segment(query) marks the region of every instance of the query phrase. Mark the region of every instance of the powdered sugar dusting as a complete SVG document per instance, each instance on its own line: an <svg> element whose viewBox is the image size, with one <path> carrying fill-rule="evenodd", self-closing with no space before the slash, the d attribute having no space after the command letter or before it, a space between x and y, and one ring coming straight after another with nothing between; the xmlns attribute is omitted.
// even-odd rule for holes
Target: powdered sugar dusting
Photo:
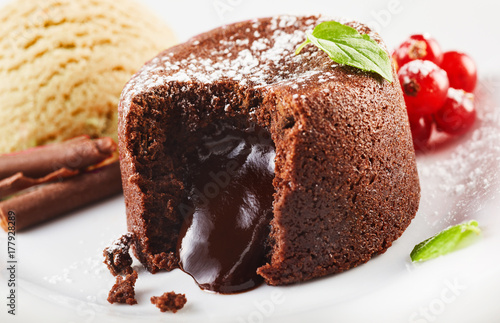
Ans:
<svg viewBox="0 0 500 323"><path fill-rule="evenodd" d="M409 72L413 74L420 74L424 77L428 76L430 73L436 70L439 70L439 67L434 63L430 61L424 60L414 60L404 65L401 69Z"/></svg>
<svg viewBox="0 0 500 323"><path fill-rule="evenodd" d="M422 197L421 202L421 212L430 225L437 225L441 227L462 222L473 217L484 205L485 201L498 194L500 178L498 167L500 163L500 107L487 97L492 95L487 93L482 88L476 103L478 110L478 120L474 131L459 139L457 143L448 148L448 150L432 152L427 155L417 158L417 163L421 180Z"/></svg>
<svg viewBox="0 0 500 323"><path fill-rule="evenodd" d="M132 239L133 234L130 232L128 232L121 237L113 241L106 249L108 252L112 252L118 250L128 249L130 245L125 243L125 239Z"/></svg>
<svg viewBox="0 0 500 323"><path fill-rule="evenodd" d="M280 60L286 55L290 55L294 52L296 47L305 40L305 35L304 31L298 30L293 31L293 33L287 33L281 30L276 30L273 35L272 38L274 42L274 46L270 47L267 51L264 51L261 55L262 59L272 61L276 63Z"/></svg>
<svg viewBox="0 0 500 323"><path fill-rule="evenodd" d="M241 29L238 33L221 40L215 45L211 39L205 38L201 35L187 43L197 48L186 57L174 52L157 57L143 67L124 88L120 105L124 117L128 112L132 98L139 94L172 82L189 83L199 82L207 84L225 79L234 80L242 86L250 85L254 87L259 87L275 84L288 85L297 90L297 85L321 74L320 83L335 78L334 74L324 73L325 69L334 69L338 66L327 59L328 65L317 64L319 55L324 59L327 55L311 45L299 55L294 54L296 47L306 39L306 32L311 31L318 23L328 20L333 20L325 17L310 17L306 19L294 16L277 16L270 19L257 19L249 22L247 28ZM354 24L359 31L369 31L364 25ZM200 53L204 51L209 51L209 55Z"/></svg>
<svg viewBox="0 0 500 323"><path fill-rule="evenodd" d="M454 100L458 102L461 102L463 99L464 92L465 91L452 88L449 88L447 93L448 97L453 99Z"/></svg>
<svg viewBox="0 0 500 323"><path fill-rule="evenodd" d="M466 110L471 111L474 109L474 94L466 92L463 90L459 89L455 89L450 87L448 90L447 94L448 98L450 98L457 102L461 103L464 107Z"/></svg>
<svg viewBox="0 0 500 323"><path fill-rule="evenodd" d="M72 283L79 278L76 273L77 273L83 268L83 273L87 275L91 275L94 277L98 277L106 273L106 266L102 263L102 259L97 257L89 257L73 263L67 267L61 269L61 273L59 274L48 276L43 277L44 280L50 284L70 284Z"/></svg>

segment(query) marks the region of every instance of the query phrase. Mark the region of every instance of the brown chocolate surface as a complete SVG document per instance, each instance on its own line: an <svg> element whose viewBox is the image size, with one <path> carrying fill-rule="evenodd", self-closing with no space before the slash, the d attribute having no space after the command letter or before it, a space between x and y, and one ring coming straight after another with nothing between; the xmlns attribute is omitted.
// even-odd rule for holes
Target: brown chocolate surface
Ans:
<svg viewBox="0 0 500 323"><path fill-rule="evenodd" d="M221 293L233 293L251 289L260 284L264 280L256 272L257 268L264 265L267 251L267 238L269 234L269 224L272 218L272 207L274 188L272 184L274 176L274 146L269 134L265 129L252 125L242 131L227 125L219 125L213 135L203 137L193 152L187 156L187 180L189 193L185 202L186 218L180 232L178 244L178 252L181 269L191 275L201 288Z"/></svg>
<svg viewBox="0 0 500 323"><path fill-rule="evenodd" d="M111 245L105 248L103 252L103 255L105 259L104 262L107 266L113 276L129 274L133 272L132 266L133 261L129 253L129 249L132 242L133 237L133 233L126 233L118 239L114 241Z"/></svg>
<svg viewBox="0 0 500 323"><path fill-rule="evenodd" d="M185 294L178 294L172 291L164 294L160 296L155 296L151 297L151 303L155 305L159 308L161 312L165 312L170 311L174 313L183 308L187 301Z"/></svg>
<svg viewBox="0 0 500 323"><path fill-rule="evenodd" d="M138 304L135 298L135 285L138 275L136 271L133 271L132 273L125 276L125 278L121 276L116 276L116 282L111 289L107 299L110 304L118 303L132 305Z"/></svg>
<svg viewBox="0 0 500 323"><path fill-rule="evenodd" d="M200 35L181 45L168 49L146 64L126 85L119 105L119 144L128 228L136 237L133 243L135 254L148 270L171 269L178 265L177 242L183 221L183 215L180 206L189 194L188 156L199 143L203 134L213 133L212 125L225 122L243 130L250 122L269 130L276 150L274 178L273 216L268 241L270 251L257 272L268 284L279 285L303 281L352 268L367 261L374 255L382 253L403 233L418 209L420 190L410 131L401 90L393 68L394 82L390 83L376 75L333 63L327 55L313 46L307 46L299 56L294 55L295 47L305 40L305 33L325 18L281 16L248 21L222 27ZM380 43L379 37L362 24L351 22L352 26L362 33L370 33Z"/></svg>

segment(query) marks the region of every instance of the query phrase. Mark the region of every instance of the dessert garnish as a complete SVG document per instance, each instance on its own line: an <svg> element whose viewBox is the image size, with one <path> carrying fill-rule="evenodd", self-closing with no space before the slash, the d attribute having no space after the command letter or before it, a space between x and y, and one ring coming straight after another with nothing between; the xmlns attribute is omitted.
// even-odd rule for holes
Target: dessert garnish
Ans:
<svg viewBox="0 0 500 323"><path fill-rule="evenodd" d="M0 156L0 226L7 231L7 217L10 211L16 214L16 229L21 230L36 224L50 219L69 211L120 192L121 188L120 173L118 159L116 155L116 143L110 138L93 139L83 136L60 143L31 149L17 153Z"/></svg>
<svg viewBox="0 0 500 323"><path fill-rule="evenodd" d="M317 25L312 32L308 32L306 41L299 45L296 51L298 55L307 44L312 43L322 50L327 53L330 58L337 63L351 66L366 71L377 73L390 82L393 82L391 60L385 50L367 34L361 34L355 29L351 27L335 21L327 21Z"/></svg>
<svg viewBox="0 0 500 323"><path fill-rule="evenodd" d="M418 60L414 60L402 66L398 74L403 90L408 113L410 116L419 115L429 115L438 111L443 105L446 100L449 87L449 82L446 72L434 63L430 61Z"/></svg>
<svg viewBox="0 0 500 323"><path fill-rule="evenodd" d="M477 69L474 62L471 57L464 53L456 51L450 51L443 53L443 58L441 66L447 73L450 83L450 87L457 89L461 89L467 92L473 92L476 86L477 80Z"/></svg>
<svg viewBox="0 0 500 323"><path fill-rule="evenodd" d="M164 294L160 296L155 296L151 297L151 303L155 305L159 308L161 312L172 311L170 312L175 313L179 310L183 308L187 301L185 294L178 294L172 291Z"/></svg>
<svg viewBox="0 0 500 323"><path fill-rule="evenodd" d="M394 51L393 58L399 70L398 77L401 84L407 108L415 150L423 150L427 147L431 137L434 132L455 136L467 133L472 127L476 118L476 111L473 92L477 82L477 70L474 62L467 54L455 51L449 51L443 53L437 41L426 33L411 36Z"/></svg>
<svg viewBox="0 0 500 323"><path fill-rule="evenodd" d="M137 304L137 300L135 298L135 283L138 277L137 271L133 271L130 275L129 273L124 279L122 276L117 276L116 282L110 291L107 299L109 303L113 304L114 303L118 303L132 305Z"/></svg>
<svg viewBox="0 0 500 323"><path fill-rule="evenodd" d="M416 34L411 36L400 45L393 53L393 57L398 67L400 67L413 60L423 60L430 61L438 65L440 65L442 61L442 51L437 41L428 34Z"/></svg>
<svg viewBox="0 0 500 323"><path fill-rule="evenodd" d="M474 123L476 118L476 110L474 104L474 95L463 90L459 89L455 89L450 87L448 91L446 100L443 106L434 115L437 130L452 135L461 135L467 133Z"/></svg>
<svg viewBox="0 0 500 323"><path fill-rule="evenodd" d="M471 221L449 227L436 235L422 242L415 246L410 255L412 262L417 262L429 260L462 248L470 244L474 236L480 235L481 231L478 226L478 222L472 219Z"/></svg>

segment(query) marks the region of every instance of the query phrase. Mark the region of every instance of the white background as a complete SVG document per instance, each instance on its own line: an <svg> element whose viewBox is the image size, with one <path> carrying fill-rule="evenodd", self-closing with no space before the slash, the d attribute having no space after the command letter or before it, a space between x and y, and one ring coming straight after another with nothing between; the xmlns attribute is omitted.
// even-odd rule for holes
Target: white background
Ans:
<svg viewBox="0 0 500 323"><path fill-rule="evenodd" d="M315 14L319 13L335 17L339 16L356 19L368 23L375 23L390 49L396 46L412 33L430 32L440 42L444 50L459 49L467 52L479 61L481 72L498 71L500 67L497 57L499 49L498 33L500 29L500 20L498 16L500 5L494 0L476 0L472 1L456 0L322 0L196 0L178 1L144 0L147 4L168 21L180 39L185 40L189 37L224 23L277 14Z"/></svg>
<svg viewBox="0 0 500 323"><path fill-rule="evenodd" d="M498 259L500 247L499 184L498 176L499 138L493 131L500 129L500 124L492 120L479 124L474 132L442 151L418 159L423 186L422 206L417 217L404 235L383 255L349 272L306 284L283 288L262 287L252 292L231 296L212 295L199 291L190 278L178 272L153 276L141 271L137 285L139 305L131 307L109 305L103 298L114 279L102 268L100 252L110 241L125 231L123 199L117 198L77 212L69 216L19 235L20 289L18 293L18 317L6 316L5 297L5 237L0 231L0 322L114 322L158 321L173 322L317 322L500 322L500 265ZM316 0L289 1L279 0L192 0L188 1L142 0L167 21L181 41L222 24L256 17L278 14L323 14L335 17L343 16L376 25L389 47L394 47L412 33L430 32L441 44L444 49L458 49L469 53L477 62L482 82L496 98L484 104L490 114L499 109L498 86L491 85L491 80L500 73L498 61L500 21L498 14L500 7L491 0L462 1L396 0L358 1ZM456 253L416 266L410 264L407 256L415 244L452 223L475 217L483 227L483 238L477 244ZM148 302L149 296L173 289L187 294L189 302L184 310L174 315L161 313ZM471 185L472 180L465 170L481 169L480 180L490 180L488 188ZM464 185L466 191L438 189L444 180Z"/></svg>

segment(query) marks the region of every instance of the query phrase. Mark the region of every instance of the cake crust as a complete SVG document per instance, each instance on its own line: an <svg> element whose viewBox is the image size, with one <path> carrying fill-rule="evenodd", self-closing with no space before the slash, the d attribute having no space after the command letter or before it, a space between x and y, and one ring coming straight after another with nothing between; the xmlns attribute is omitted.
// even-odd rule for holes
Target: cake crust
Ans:
<svg viewBox="0 0 500 323"><path fill-rule="evenodd" d="M271 247L268 262L257 271L271 286L303 281L352 268L367 261L374 255L382 253L401 235L416 214L421 196L410 130L400 86L393 67L394 82L390 83L377 75L332 62L327 55L313 46L306 46L300 55L294 55L294 50L305 38L305 32L327 18L313 16L305 17L279 16L248 21L221 27L195 37L185 43L166 50L145 65L129 82L123 91L119 109L119 144L128 229L137 237L132 244L136 255L151 273L161 269L171 270L177 266L178 260L175 250L183 215L179 208L186 190L184 154L199 136L210 131L211 125L228 120L243 127L251 121L269 130L276 147L274 189L274 214L268 243ZM369 28L358 23L347 22L361 33L369 33L376 41L382 42Z"/></svg>

